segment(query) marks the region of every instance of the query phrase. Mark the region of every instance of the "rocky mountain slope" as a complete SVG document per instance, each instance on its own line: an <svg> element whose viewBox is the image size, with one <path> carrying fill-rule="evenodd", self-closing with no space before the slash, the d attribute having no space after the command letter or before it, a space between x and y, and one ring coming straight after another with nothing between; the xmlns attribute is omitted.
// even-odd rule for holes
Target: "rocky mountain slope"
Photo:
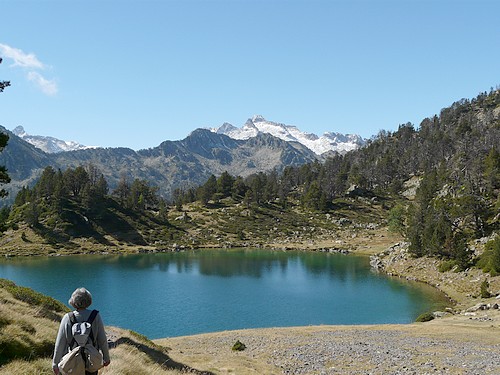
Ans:
<svg viewBox="0 0 500 375"><path fill-rule="evenodd" d="M159 187L161 195L168 198L174 189L180 187L196 186L206 181L211 174L220 175L224 170L233 175L247 176L253 173L270 171L274 169L279 171L289 165L301 165L315 160L319 157L308 148L297 142L287 142L268 134L263 133L246 140L238 140L203 129L196 130L183 140L177 141L166 141L153 148L137 151L126 148L99 148L53 153L44 152L1 126L0 130L10 135L9 143L0 154L0 165L6 165L13 182L4 187L11 193L11 200L22 186L31 185L46 166L52 166L56 169L64 169L92 163L104 174L111 188L114 188L121 177L125 176L132 180L136 178L144 179Z"/></svg>
<svg viewBox="0 0 500 375"><path fill-rule="evenodd" d="M226 123L219 127L208 129L213 132L226 135L233 139L242 140L247 140L255 137L260 134L268 134L288 142L296 142L300 143L318 155L322 155L332 152L344 153L359 148L365 144L367 141L358 135L352 134L343 134L335 132L326 132L321 136L311 133L304 132L295 126L269 121L260 115L256 115L251 118L240 128L233 126L232 124ZM12 133L38 148L47 153L55 153L88 149L97 148L96 146L86 146L74 141L67 141L48 136L34 135L28 134L21 125L12 130Z"/></svg>
<svg viewBox="0 0 500 375"><path fill-rule="evenodd" d="M249 139L263 133L273 135L273 136L289 142L299 142L314 152L318 155L323 155L329 152L337 152L342 154L360 147L364 145L366 141L358 135L350 134L346 135L334 132L326 132L320 137L315 134L303 132L295 126L287 125L270 121L259 115L250 118L240 129L228 123L224 123L221 127L209 129L218 134L224 134L235 139Z"/></svg>

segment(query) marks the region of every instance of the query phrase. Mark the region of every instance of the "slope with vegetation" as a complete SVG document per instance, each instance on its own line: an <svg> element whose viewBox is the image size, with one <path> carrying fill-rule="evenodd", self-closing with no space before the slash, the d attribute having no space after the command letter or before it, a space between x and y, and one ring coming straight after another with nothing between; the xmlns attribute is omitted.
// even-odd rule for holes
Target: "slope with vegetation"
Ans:
<svg viewBox="0 0 500 375"><path fill-rule="evenodd" d="M396 132L382 132L362 149L330 158L324 163L315 162L298 166L288 166L281 172L259 173L244 177L236 177L227 172L212 176L197 188L175 189L170 203L158 195L160 189L141 179L130 181L123 175L110 195L106 178L92 163L62 171L47 167L34 187L20 190L10 211L4 209L0 214L0 223L7 231L1 240L3 253L31 253L42 240L46 245L43 253L58 251L82 252L103 251L119 251L124 248L158 250L184 247L217 246L257 246L268 244L284 248L299 244L319 248L326 242L346 247L353 246L346 241L358 235L359 230L374 230L387 225L410 243L409 250L413 256L433 256L442 260L445 268L464 270L477 264L492 275L500 272L500 249L496 237L500 223L500 150L500 90L493 90L472 100L462 100L441 111L440 115L425 119L417 130L410 124L401 125ZM490 240L484 248L474 248L471 243L480 238ZM408 194L408 183L413 183L414 193Z"/></svg>
<svg viewBox="0 0 500 375"><path fill-rule="evenodd" d="M109 193L105 177L94 167L90 165L60 172L48 166L33 188L24 188L19 192L11 209L1 209L0 221L6 231L0 239L2 255L32 255L62 253L139 251L162 251L190 247L204 247L269 246L288 248L300 246L315 248L329 247L339 250L351 250L356 248L356 237L361 241L369 241L374 237L388 236L382 225L387 211L383 198L378 199L346 196L331 202L332 210L325 212L307 208L300 198L300 194L288 196L286 202L271 198L265 186L272 178L262 174L243 180L224 173L218 178L212 177L194 193L200 199L184 203L178 199L170 206L157 193L157 189L143 180L130 181L122 179L116 189ZM250 187L258 186L264 186L263 192L254 194ZM357 236L360 231L371 232L365 236ZM207 186L213 186L213 192ZM332 237L337 241L332 244Z"/></svg>
<svg viewBox="0 0 500 375"><path fill-rule="evenodd" d="M52 355L61 317L70 310L60 302L25 287L18 286L12 282L4 279L0 279L0 374L21 374L25 375L40 374L52 375ZM106 327L108 338L112 348L111 353L113 365L99 372L110 375L121 374L176 374L189 373L203 375L211 375L206 371L199 371L169 357L167 348L157 345L143 336L134 332L114 327Z"/></svg>

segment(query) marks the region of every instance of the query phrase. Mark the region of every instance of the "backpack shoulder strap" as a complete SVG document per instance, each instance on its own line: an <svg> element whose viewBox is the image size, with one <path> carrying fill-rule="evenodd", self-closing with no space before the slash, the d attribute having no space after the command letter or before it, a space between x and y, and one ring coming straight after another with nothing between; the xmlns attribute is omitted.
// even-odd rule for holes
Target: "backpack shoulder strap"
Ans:
<svg viewBox="0 0 500 375"><path fill-rule="evenodd" d="M68 313L69 321L70 319L71 325L72 325L76 323L77 323L77 321L73 311L72 311Z"/></svg>
<svg viewBox="0 0 500 375"><path fill-rule="evenodd" d="M99 312L98 310L93 310L90 315L87 321L91 326L91 330L89 336L90 340L91 338L91 342L95 347L96 345L92 328L92 324L96 317Z"/></svg>
<svg viewBox="0 0 500 375"><path fill-rule="evenodd" d="M71 325L71 328L75 323L76 325L77 321L73 311L72 311L68 313L69 320ZM76 341L74 337L73 336L69 346L72 348L75 346Z"/></svg>
<svg viewBox="0 0 500 375"><path fill-rule="evenodd" d="M95 318L99 312L98 310L93 310L90 315L88 319L87 320L88 323L92 324Z"/></svg>

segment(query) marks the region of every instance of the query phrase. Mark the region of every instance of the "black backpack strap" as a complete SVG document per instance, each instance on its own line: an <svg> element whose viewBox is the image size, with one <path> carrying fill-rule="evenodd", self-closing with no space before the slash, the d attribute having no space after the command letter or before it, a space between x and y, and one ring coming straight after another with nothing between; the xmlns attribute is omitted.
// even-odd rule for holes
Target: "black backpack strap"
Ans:
<svg viewBox="0 0 500 375"><path fill-rule="evenodd" d="M94 320L99 312L98 310L93 310L90 315L88 319L87 320L88 323L92 326L92 324ZM91 327L91 331L89 336L93 345L96 346L96 345L93 333L92 327Z"/></svg>
<svg viewBox="0 0 500 375"><path fill-rule="evenodd" d="M75 324L77 323L76 316L75 318L74 312L69 312L68 314L69 320L71 324L71 327ZM73 336L71 343L70 342L70 346L69 344L70 348L73 348L76 342L76 341Z"/></svg>
<svg viewBox="0 0 500 375"><path fill-rule="evenodd" d="M99 312L98 310L93 310L90 315L88 319L87 320L88 323L92 324L95 318Z"/></svg>

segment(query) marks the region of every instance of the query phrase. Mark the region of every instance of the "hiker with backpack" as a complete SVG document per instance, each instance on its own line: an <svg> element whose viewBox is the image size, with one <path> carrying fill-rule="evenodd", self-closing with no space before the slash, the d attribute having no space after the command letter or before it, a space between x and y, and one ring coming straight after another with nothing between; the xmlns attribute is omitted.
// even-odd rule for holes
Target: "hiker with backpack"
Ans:
<svg viewBox="0 0 500 375"><path fill-rule="evenodd" d="M79 288L74 291L69 300L69 304L76 310L65 314L61 321L55 345L52 367L55 374L92 375L97 375L100 368L109 365L110 361L108 345L103 322L97 310L89 310L88 308L92 302L92 297L89 291L84 288Z"/></svg>

